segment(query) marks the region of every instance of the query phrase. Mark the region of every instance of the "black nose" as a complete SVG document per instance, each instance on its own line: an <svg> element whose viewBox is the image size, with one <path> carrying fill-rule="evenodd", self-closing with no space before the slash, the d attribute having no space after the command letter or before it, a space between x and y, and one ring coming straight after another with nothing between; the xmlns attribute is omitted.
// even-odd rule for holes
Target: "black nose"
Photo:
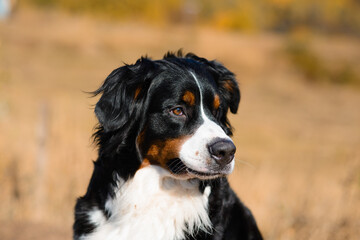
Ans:
<svg viewBox="0 0 360 240"><path fill-rule="evenodd" d="M236 148L232 141L227 139L219 139L221 140L217 140L209 145L208 148L212 158L222 167L229 163L233 160L236 149Z"/></svg>

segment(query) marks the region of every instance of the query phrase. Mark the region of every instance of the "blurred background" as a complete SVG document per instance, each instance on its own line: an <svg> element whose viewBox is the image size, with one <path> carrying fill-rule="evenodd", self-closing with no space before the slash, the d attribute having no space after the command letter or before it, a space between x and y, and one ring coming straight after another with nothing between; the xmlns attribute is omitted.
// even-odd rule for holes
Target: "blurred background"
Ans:
<svg viewBox="0 0 360 240"><path fill-rule="evenodd" d="M217 59L236 74L242 91L242 98L238 114L230 117L235 129L234 139L237 145L237 168L230 177L233 188L254 214L266 240L288 239L359 239L360 229L360 0L224 0L137 0L22 0L18 1L0 0L0 240L45 239L51 240L71 239L74 203L77 197L84 194L92 171L92 160L96 160L96 150L91 137L96 120L92 110L96 100L84 92L96 90L111 71L125 63L131 64L144 54L158 60L167 50L176 51L181 48L209 59Z"/></svg>

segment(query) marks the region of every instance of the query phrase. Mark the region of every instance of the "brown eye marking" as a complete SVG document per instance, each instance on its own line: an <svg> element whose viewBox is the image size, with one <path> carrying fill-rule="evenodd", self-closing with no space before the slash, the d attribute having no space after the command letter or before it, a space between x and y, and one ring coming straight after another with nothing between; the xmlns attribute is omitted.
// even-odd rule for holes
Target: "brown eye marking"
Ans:
<svg viewBox="0 0 360 240"><path fill-rule="evenodd" d="M141 87L137 87L139 88L136 88L134 98L136 100L141 90Z"/></svg>
<svg viewBox="0 0 360 240"><path fill-rule="evenodd" d="M193 106L195 103L195 96L192 92L188 91L186 91L183 96L182 99L184 102L190 106Z"/></svg>
<svg viewBox="0 0 360 240"><path fill-rule="evenodd" d="M216 94L214 98L213 105L214 109L217 110L219 108L220 104L220 100L219 95Z"/></svg>

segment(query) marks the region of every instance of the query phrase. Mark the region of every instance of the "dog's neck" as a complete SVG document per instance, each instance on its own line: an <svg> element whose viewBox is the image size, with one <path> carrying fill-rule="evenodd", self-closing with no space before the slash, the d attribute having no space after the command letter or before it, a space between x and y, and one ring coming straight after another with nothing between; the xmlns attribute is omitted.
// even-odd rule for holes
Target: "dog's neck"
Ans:
<svg viewBox="0 0 360 240"><path fill-rule="evenodd" d="M84 239L99 239L105 236L109 236L107 240L118 239L145 239L150 236L154 239L184 239L186 234L191 234L197 232L198 230L211 231L211 223L208 213L208 199L211 190L209 185L202 193L199 189L199 180L195 179L189 180L181 180L172 178L170 174L162 168L157 166L150 165L140 169L135 173L134 177L128 180L117 177L117 186L114 190L114 197L109 196L105 204L105 210L109 213L109 217L105 218L99 209L94 209L89 215L91 220L97 227L94 232Z"/></svg>

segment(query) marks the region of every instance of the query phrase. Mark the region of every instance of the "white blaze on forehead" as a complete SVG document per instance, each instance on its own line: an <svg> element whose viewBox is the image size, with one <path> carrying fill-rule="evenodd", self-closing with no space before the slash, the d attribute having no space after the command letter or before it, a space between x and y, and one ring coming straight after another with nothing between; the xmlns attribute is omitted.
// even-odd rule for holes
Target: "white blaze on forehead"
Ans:
<svg viewBox="0 0 360 240"><path fill-rule="evenodd" d="M200 111L203 122L201 126L197 129L193 136L186 141L182 146L180 152L180 159L189 167L195 170L202 172L207 172L209 171L208 167L211 162L211 158L210 154L208 150L208 144L212 142L215 138L227 139L231 141L231 138L225 134L224 130L216 123L208 118L205 113L203 103L203 92L199 81L193 72L190 72L194 79L199 89L200 95ZM232 162L232 166L234 165Z"/></svg>
<svg viewBox="0 0 360 240"><path fill-rule="evenodd" d="M203 95L201 86L197 78L193 72L190 72L194 79L199 89L200 95L200 109L203 120L206 121L206 120L211 121L206 115L204 111L203 102Z"/></svg>

